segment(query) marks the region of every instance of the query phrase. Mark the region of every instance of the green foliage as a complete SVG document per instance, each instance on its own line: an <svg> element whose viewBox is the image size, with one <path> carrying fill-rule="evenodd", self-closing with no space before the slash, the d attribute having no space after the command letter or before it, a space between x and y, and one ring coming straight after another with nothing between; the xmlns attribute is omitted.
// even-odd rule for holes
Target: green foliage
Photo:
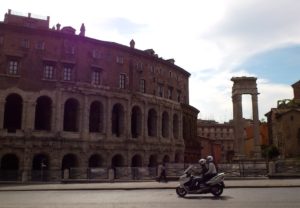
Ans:
<svg viewBox="0 0 300 208"><path fill-rule="evenodd" d="M269 160L270 159L272 159L280 155L280 153L277 147L273 145L262 145L262 157L263 157Z"/></svg>

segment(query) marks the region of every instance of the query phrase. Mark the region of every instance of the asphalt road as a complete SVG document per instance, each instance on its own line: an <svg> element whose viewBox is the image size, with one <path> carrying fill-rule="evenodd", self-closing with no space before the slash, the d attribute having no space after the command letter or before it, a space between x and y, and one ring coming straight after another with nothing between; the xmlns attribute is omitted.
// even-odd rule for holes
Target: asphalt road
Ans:
<svg viewBox="0 0 300 208"><path fill-rule="evenodd" d="M219 198L214 198L211 194L199 195L188 195L184 198L178 198L174 190L169 189L143 190L105 190L63 191L4 191L0 192L0 207L3 208L59 208L107 208L168 208L196 208L203 207L208 208L212 207L233 208L289 208L300 208L300 188L244 188L240 189L236 189L225 189L223 195Z"/></svg>

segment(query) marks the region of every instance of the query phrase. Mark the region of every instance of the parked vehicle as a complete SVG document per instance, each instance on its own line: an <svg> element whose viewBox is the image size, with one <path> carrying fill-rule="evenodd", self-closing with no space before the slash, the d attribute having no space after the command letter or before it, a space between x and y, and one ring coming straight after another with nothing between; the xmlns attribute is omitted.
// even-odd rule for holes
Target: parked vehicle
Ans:
<svg viewBox="0 0 300 208"><path fill-rule="evenodd" d="M176 192L178 196L183 197L187 194L202 194L211 193L216 197L220 196L223 192L223 190L225 187L224 181L225 177L225 173L219 173L215 176L206 182L205 183L201 182L201 176L194 176L193 173L193 168L194 167L190 166L184 171L184 173L179 179L179 185L180 186L176 187Z"/></svg>

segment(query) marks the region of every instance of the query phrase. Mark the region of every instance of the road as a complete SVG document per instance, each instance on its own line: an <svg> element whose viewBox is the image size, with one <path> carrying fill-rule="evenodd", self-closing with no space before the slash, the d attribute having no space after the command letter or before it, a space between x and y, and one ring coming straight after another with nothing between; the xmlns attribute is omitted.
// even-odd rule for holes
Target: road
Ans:
<svg viewBox="0 0 300 208"><path fill-rule="evenodd" d="M59 208L115 208L197 208L202 207L209 208L213 207L232 208L283 208L300 208L300 188L243 188L241 189L225 189L221 198L214 198L211 194L201 195L189 195L185 198L178 198L174 190L167 189L143 190L113 190L57 191L0 191L0 207L3 208Z"/></svg>

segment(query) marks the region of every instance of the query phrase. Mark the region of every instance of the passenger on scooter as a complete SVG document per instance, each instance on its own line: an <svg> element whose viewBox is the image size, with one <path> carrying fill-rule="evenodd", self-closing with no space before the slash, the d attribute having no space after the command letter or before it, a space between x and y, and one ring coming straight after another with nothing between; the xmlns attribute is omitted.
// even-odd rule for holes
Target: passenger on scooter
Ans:
<svg viewBox="0 0 300 208"><path fill-rule="evenodd" d="M200 165L201 170L200 168L200 172L198 172L198 178L197 176L194 180L194 185L196 189L202 182L203 184L203 179L204 175L208 170L206 164L206 160L202 158L198 161Z"/></svg>
<svg viewBox="0 0 300 208"><path fill-rule="evenodd" d="M215 165L213 161L213 156L207 156L206 163L207 161L207 166L208 170L207 171L204 175L204 182L206 182L212 178L217 175L217 170Z"/></svg>

